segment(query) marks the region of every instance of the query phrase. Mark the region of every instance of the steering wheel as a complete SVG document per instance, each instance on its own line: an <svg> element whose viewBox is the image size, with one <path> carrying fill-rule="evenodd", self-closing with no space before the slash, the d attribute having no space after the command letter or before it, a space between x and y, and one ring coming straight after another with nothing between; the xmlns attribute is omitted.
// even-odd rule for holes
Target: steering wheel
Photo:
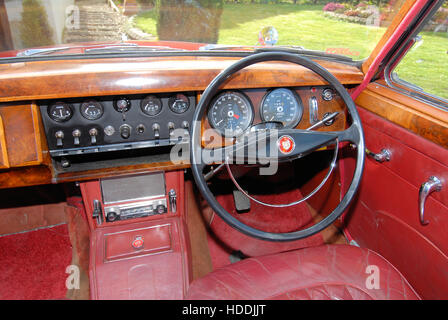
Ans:
<svg viewBox="0 0 448 320"><path fill-rule="evenodd" d="M194 114L191 128L190 157L192 172L196 183L202 195L214 211L230 226L249 236L268 241L292 241L308 237L323 230L334 222L345 210L353 199L361 180L363 170L365 154L364 137L360 118L354 103L344 86L327 70L315 62L305 57L296 54L280 52L265 52L251 55L238 61L224 70L214 78L202 95ZM328 132L281 128L275 131L274 139L272 134L264 134L262 138L257 134L249 134L243 142L220 148L219 152L222 156L222 162L226 163L230 156L234 157L239 153L239 160L251 160L262 158L264 162L269 161L277 162L293 160L304 156L324 146L332 144L338 145L343 142L349 142L356 146L357 154L356 167L348 190L334 210L326 217L317 223L305 229L286 233L275 233L262 231L249 226L234 217L221 206L210 190L203 172L207 164L201 156L205 150L202 146L202 129L201 122L213 98L219 92L221 85L237 72L244 68L254 64L268 61L283 61L297 64L309 69L323 78L340 95L347 107L352 120L350 127L342 131ZM270 142L275 139L275 143L266 143L271 146L275 144L275 150L270 149L269 155L260 157L253 146L260 144L260 138ZM287 151L280 146L281 139L286 140ZM335 157L339 148L336 147Z"/></svg>

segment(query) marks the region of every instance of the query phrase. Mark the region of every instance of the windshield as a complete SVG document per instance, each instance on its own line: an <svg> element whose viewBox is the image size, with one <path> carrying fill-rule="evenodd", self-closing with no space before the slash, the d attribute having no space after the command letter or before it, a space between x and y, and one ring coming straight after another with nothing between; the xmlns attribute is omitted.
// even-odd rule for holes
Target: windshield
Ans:
<svg viewBox="0 0 448 320"><path fill-rule="evenodd" d="M347 56L355 60L361 60L369 55L405 0L382 1L378 0L361 1L351 0L341 1L300 0L99 0L0 0L0 57L66 54L97 54L96 48L102 53L126 52L151 47L155 50L253 50L258 47L281 46L295 46L300 48ZM41 47L47 49L29 50Z"/></svg>

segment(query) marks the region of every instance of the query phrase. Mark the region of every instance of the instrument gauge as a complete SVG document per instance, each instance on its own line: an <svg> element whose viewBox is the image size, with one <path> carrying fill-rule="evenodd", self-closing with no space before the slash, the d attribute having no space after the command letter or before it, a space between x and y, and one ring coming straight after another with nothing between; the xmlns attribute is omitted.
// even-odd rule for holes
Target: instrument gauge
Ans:
<svg viewBox="0 0 448 320"><path fill-rule="evenodd" d="M131 102L128 98L124 97L117 98L119 99L114 100L114 106L115 110L121 113L128 112L131 107Z"/></svg>
<svg viewBox="0 0 448 320"><path fill-rule="evenodd" d="M64 122L69 120L73 115L73 110L70 104L69 104L62 102L57 102L50 106L48 110L48 114L51 119L57 122Z"/></svg>
<svg viewBox="0 0 448 320"><path fill-rule="evenodd" d="M183 94L177 94L174 96L169 98L169 108L174 112L178 114L179 114L183 113L187 111L189 107L189 101L188 97Z"/></svg>
<svg viewBox="0 0 448 320"><path fill-rule="evenodd" d="M303 114L303 106L299 96L289 89L283 88L279 88L271 91L264 97L261 104L260 113L261 119L265 122L270 122L274 121L281 122L285 128L295 128L301 119Z"/></svg>
<svg viewBox="0 0 448 320"><path fill-rule="evenodd" d="M80 111L82 116L87 119L90 120L97 120L101 118L104 113L104 109L101 103L97 101L93 100L91 100L85 102L81 104Z"/></svg>
<svg viewBox="0 0 448 320"><path fill-rule="evenodd" d="M160 99L155 96L146 96L141 102L141 106L140 106L143 113L149 116L155 116L159 114L162 110L162 102Z"/></svg>
<svg viewBox="0 0 448 320"><path fill-rule="evenodd" d="M228 137L236 137L244 133L252 123L254 117L254 113L252 105L247 97L243 94L239 92L224 92L217 96L214 100L208 112L208 118L212 127L222 135Z"/></svg>

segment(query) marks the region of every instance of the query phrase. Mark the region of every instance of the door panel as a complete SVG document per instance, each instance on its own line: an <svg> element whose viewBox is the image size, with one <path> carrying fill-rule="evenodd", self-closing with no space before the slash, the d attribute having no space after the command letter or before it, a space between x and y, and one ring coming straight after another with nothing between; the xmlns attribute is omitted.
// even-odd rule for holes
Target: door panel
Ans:
<svg viewBox="0 0 448 320"><path fill-rule="evenodd" d="M358 201L354 209L356 214L352 215L350 222L350 233L362 247L367 247L379 253L395 266L404 276L423 299L448 299L448 257L441 252L435 245L421 234L411 227L404 221L395 217L393 213L388 213L381 211L371 211L362 201ZM387 277L387 275L381 275L380 276Z"/></svg>
<svg viewBox="0 0 448 320"><path fill-rule="evenodd" d="M390 162L379 163L370 158L366 159L363 179L357 199L345 217L344 222L348 232L360 245L374 250L382 255L398 268L422 297L428 299L437 299L448 298L448 241L446 234L448 227L448 150L362 108L358 108L363 123L367 148L374 152L378 152L384 148L389 149L392 154ZM429 225L421 225L419 220L418 201L419 186L432 175L438 176L444 184L441 192L434 192L427 199L425 209L425 218L429 221ZM361 103L367 103L370 101L365 99Z"/></svg>

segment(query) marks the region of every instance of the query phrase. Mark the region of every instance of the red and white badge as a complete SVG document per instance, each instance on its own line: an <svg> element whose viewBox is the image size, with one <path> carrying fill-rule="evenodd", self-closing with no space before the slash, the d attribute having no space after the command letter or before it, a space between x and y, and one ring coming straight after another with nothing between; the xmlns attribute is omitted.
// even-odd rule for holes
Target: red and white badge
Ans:
<svg viewBox="0 0 448 320"><path fill-rule="evenodd" d="M290 154L295 148L295 143L292 137L288 136L289 135L284 135L279 138L277 143L278 145L278 147L281 153L286 154Z"/></svg>
<svg viewBox="0 0 448 320"><path fill-rule="evenodd" d="M142 248L144 244L144 240L143 236L136 236L132 243L132 246L136 249L140 249Z"/></svg>

